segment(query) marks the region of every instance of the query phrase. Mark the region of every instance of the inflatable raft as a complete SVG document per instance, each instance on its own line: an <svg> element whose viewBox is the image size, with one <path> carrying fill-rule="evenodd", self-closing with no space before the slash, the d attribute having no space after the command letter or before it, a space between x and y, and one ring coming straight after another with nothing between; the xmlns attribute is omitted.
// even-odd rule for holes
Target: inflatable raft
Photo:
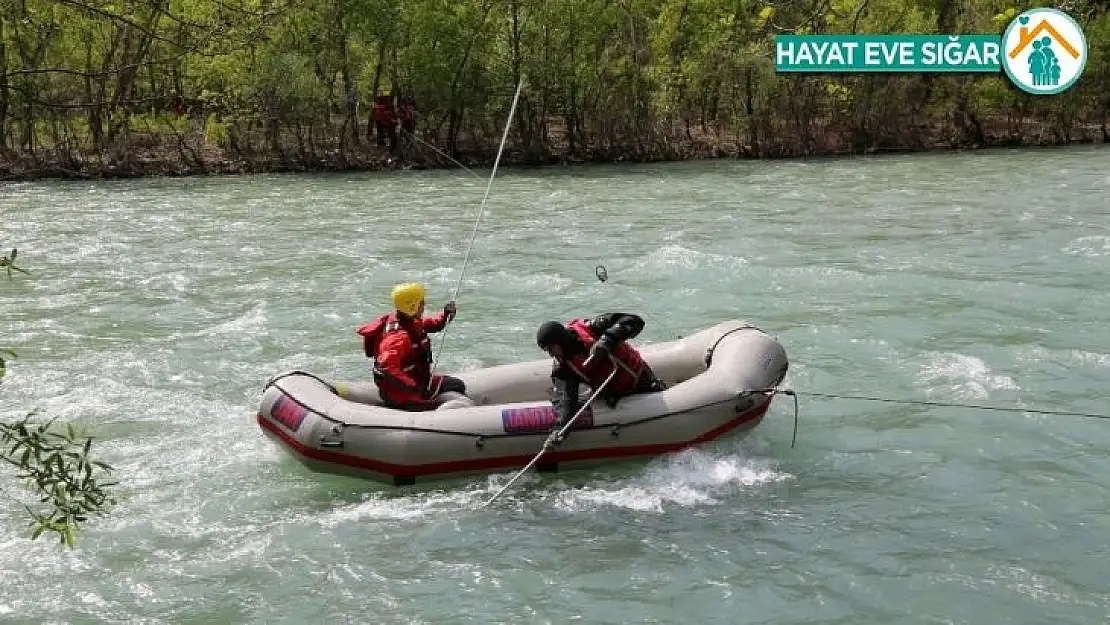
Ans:
<svg viewBox="0 0 1110 625"><path fill-rule="evenodd" d="M394 485L518 469L527 465L541 449L557 418L549 398L551 359L542 359L453 374L466 382L467 396L450 401L433 411L409 412L382 407L374 382L343 384L295 369L272 377L263 388L257 420L263 431L311 469L321 472L364 477ZM666 391L625 397L612 409L598 399L581 414L564 440L537 463L536 471L550 471L583 468L634 457L647 457L678 451L735 432L747 432L760 423L789 367L785 350L776 339L743 321L728 321L674 341L637 346L657 375L669 385ZM583 385L582 402L590 397Z"/></svg>

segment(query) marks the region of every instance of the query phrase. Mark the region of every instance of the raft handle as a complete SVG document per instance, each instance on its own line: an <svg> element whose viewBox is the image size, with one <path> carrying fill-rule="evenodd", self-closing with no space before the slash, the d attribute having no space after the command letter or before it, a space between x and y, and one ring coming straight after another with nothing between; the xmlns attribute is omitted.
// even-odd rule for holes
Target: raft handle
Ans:
<svg viewBox="0 0 1110 625"><path fill-rule="evenodd" d="M618 425L613 427L610 433L612 438L618 438L620 434L620 426Z"/></svg>
<svg viewBox="0 0 1110 625"><path fill-rule="evenodd" d="M321 438L318 444L322 447L335 448L341 448L345 445L343 441L329 441Z"/></svg>
<svg viewBox="0 0 1110 625"><path fill-rule="evenodd" d="M482 436L478 436L475 440L475 444L477 448L483 448L484 446L484 437Z"/></svg>
<svg viewBox="0 0 1110 625"><path fill-rule="evenodd" d="M703 361L708 370L711 366L713 355L717 347L725 338L734 333L737 332L750 329L761 331L758 327L744 322L740 327L735 328L725 331L721 336L716 339L712 345L707 348Z"/></svg>

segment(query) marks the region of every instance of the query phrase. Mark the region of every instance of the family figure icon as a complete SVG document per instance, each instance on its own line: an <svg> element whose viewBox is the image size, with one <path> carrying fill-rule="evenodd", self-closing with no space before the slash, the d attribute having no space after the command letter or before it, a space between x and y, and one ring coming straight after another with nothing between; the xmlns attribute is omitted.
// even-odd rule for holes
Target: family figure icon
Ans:
<svg viewBox="0 0 1110 625"><path fill-rule="evenodd" d="M1033 51L1029 57L1029 68L1033 85L1041 86L1045 85L1054 86L1059 84L1061 70L1055 53L1051 48L1052 39L1047 35L1032 43Z"/></svg>

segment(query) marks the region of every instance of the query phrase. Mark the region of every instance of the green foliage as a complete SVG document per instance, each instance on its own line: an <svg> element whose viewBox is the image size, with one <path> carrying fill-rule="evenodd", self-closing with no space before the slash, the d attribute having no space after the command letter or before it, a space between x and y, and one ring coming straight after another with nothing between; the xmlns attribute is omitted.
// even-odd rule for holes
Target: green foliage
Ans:
<svg viewBox="0 0 1110 625"><path fill-rule="evenodd" d="M13 248L10 254L0 257L0 268L4 268L10 281L12 278L12 272L15 271L29 275L29 272L15 265L17 254L17 249Z"/></svg>
<svg viewBox="0 0 1110 625"><path fill-rule="evenodd" d="M91 457L92 438L83 436L71 423L60 429L52 428L54 422L33 423L33 414L13 423L0 423L0 461L15 468L16 478L29 484L40 507L25 506L32 517L32 539L36 539L45 532L56 534L62 544L73 548L77 532L90 515L101 515L117 501L109 494L114 482L105 482L102 477L113 470L112 466Z"/></svg>
<svg viewBox="0 0 1110 625"><path fill-rule="evenodd" d="M0 423L0 465L6 465L13 471L15 480L31 489L29 498L37 503L25 506L31 517L31 538L36 539L45 533L56 534L62 544L74 547L78 531L91 515L104 515L116 501L110 492L117 483L105 481L114 468L91 455L93 439L77 430L71 422L56 428L53 421L35 422L33 413L13 423ZM7 359L16 358L16 351L0 347L0 383L7 373Z"/></svg>
<svg viewBox="0 0 1110 625"><path fill-rule="evenodd" d="M1000 31L1006 27L1006 25L1016 17L1018 13L1018 9L1011 6L993 16L991 19L995 27Z"/></svg>
<svg viewBox="0 0 1110 625"><path fill-rule="evenodd" d="M215 143L223 146L229 138L229 130L230 124L224 122L215 114L210 114L205 118L204 133L205 141Z"/></svg>
<svg viewBox="0 0 1110 625"><path fill-rule="evenodd" d="M356 151L374 98L382 94L415 98L419 133L434 143L485 154L496 141L518 79L527 79L514 138L532 151L581 153L608 149L619 155L679 139L695 123L723 139L739 134L781 153L807 153L815 140L831 150L849 134L872 144L879 128L886 143L909 144L905 119L945 130L957 109L990 118L1036 117L1026 120L1088 128L1106 123L1109 64L1106 2L1069 0L1064 5L1087 29L1091 55L1085 75L1067 98L1044 99L1032 108L1023 94L1009 93L991 76L786 76L773 72L773 37L782 33L998 33L1019 12L1035 4L1025 0L813 0L786 3L763 0L441 0L171 0L157 4L75 0L0 0L0 152L39 157L46 151L67 163L128 153L130 134L186 136L194 143L281 159L293 142L302 153ZM812 140L802 135L818 126L837 130ZM173 108L179 94L187 104L185 112Z"/></svg>
<svg viewBox="0 0 1110 625"><path fill-rule="evenodd" d="M0 382L2 382L6 372L7 363L5 357L12 358L16 358L17 356L16 352L10 349L4 348L0 348Z"/></svg>

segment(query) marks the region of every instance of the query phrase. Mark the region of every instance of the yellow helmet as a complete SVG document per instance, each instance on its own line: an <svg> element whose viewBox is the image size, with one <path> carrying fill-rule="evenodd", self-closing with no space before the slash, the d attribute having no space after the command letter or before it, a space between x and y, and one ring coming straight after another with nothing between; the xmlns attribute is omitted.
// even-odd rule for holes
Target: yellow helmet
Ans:
<svg viewBox="0 0 1110 625"><path fill-rule="evenodd" d="M397 284L392 291L392 300L395 307L398 311L409 316L415 316L426 297L426 290L424 284L417 282Z"/></svg>

